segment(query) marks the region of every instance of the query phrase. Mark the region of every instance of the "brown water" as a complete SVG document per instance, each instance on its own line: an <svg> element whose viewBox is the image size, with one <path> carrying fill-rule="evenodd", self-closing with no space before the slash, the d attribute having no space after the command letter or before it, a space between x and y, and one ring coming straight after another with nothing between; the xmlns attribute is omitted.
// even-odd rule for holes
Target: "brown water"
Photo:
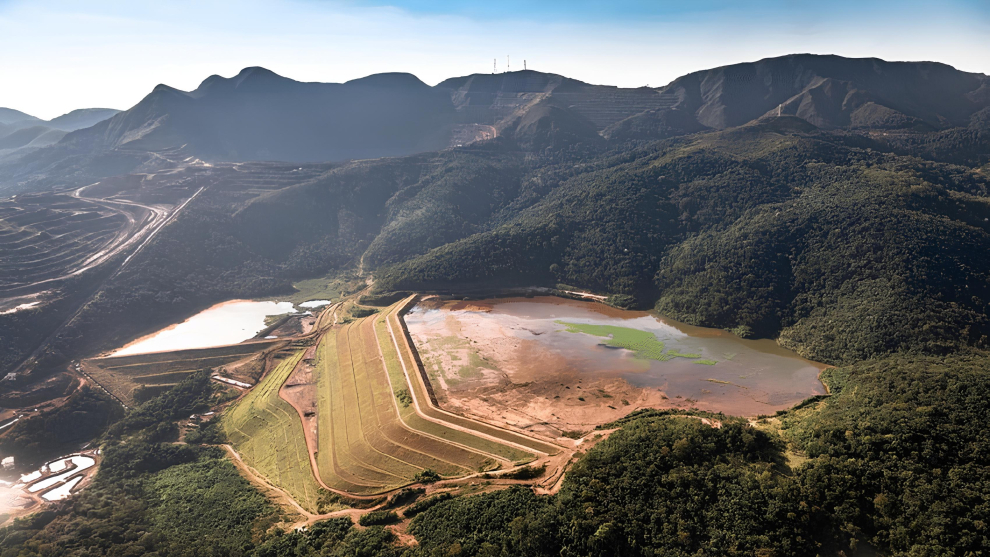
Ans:
<svg viewBox="0 0 990 557"><path fill-rule="evenodd" d="M486 300L479 302L422 302L405 317L411 334L425 357L436 361L438 347L455 346L472 348L486 365L498 371L513 385L548 379L548 375L576 377L589 382L625 381L633 390L660 391L671 401L669 406L698 408L738 415L771 414L826 391L817 376L824 366L804 359L768 340L745 340L722 330L690 326L647 313L619 310L597 303L546 297L529 299ZM700 355L700 359L677 357L664 361L645 359L630 350L605 346L608 339L590 334L569 332L559 322L616 326L652 332L668 351ZM456 370L447 370L437 379L456 379ZM702 360L717 362L712 365L697 363Z"/></svg>

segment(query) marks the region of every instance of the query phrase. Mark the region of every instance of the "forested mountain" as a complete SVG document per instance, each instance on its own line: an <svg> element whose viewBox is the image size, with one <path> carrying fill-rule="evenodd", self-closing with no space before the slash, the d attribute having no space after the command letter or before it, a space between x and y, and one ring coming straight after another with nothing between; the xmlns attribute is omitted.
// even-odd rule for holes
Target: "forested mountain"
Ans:
<svg viewBox="0 0 990 557"><path fill-rule="evenodd" d="M616 89L531 71L452 78L432 88L407 74L383 74L342 84L299 83L253 67L229 79L213 76L188 94L162 85L135 107L23 158L29 168L65 148L73 153L50 170L63 187L138 164L149 171L177 164L178 151L226 160L259 157L307 159L420 151L444 145L457 125L493 128L463 146L404 157L345 162L325 169L284 165L225 167L194 175L207 191L134 261L76 321L93 335L68 326L66 353L121 341L137 307L156 307L161 320L184 314L212 300L286 290L291 281L358 264L375 273L377 290L446 290L564 284L619 296L691 323L735 329L776 339L808 356L829 362L848 362L904 350L940 352L962 345L985 347L990 329L987 286L988 244L987 173L980 168L990 161L990 122L986 78L937 64L795 55L689 74L660 89ZM838 111L851 119L822 121L819 104L788 100L816 95L824 80L838 80L870 95L847 93ZM851 116L871 102L923 123L905 128L858 128ZM247 194L258 183L287 183L261 195ZM785 106L809 108L791 116Z"/></svg>
<svg viewBox="0 0 990 557"><path fill-rule="evenodd" d="M910 127L937 128L966 125L973 113L990 105L990 80L984 75L961 72L947 65L929 62L889 62L874 58L852 59L835 56L791 55L696 72L677 79L662 90L664 95L675 96L678 100L674 107L693 112L702 125L715 128L738 126L769 113L797 116L819 127L893 129Z"/></svg>
<svg viewBox="0 0 990 557"><path fill-rule="evenodd" d="M0 165L0 191L26 191L65 184L66 179L84 183L123 172L156 168L194 156L211 162L265 160L298 162L339 161L428 152L496 136L515 141L522 151L560 150L581 142L652 140L739 126L766 116L795 116L817 127L827 129L939 131L967 126L975 113L990 106L990 78L934 62L901 62L814 55L792 55L690 73L663 87L628 89L589 84L558 75L527 70L500 74L480 74L448 79L431 88L410 74L378 74L340 84L296 82L259 67L246 68L231 79L213 75L189 93L161 84L134 107L105 121L112 113L98 109L68 114L46 124L16 111L5 113L0 123L38 124L66 131L82 128L61 138L52 134L19 142L51 147Z"/></svg>
<svg viewBox="0 0 990 557"><path fill-rule="evenodd" d="M247 68L233 78L209 77L195 90L186 93L161 84L133 108L93 128L68 135L63 143L70 145L84 145L96 150L124 149L154 151L178 151L213 160L264 160L315 161L399 155L445 147L452 111L447 98L409 74L383 74L341 84L300 83L280 76L262 68Z"/></svg>

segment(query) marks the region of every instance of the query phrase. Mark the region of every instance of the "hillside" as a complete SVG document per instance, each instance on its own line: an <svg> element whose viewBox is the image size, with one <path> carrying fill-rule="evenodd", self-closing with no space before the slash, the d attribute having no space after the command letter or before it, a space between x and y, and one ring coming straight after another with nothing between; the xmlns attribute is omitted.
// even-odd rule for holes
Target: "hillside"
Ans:
<svg viewBox="0 0 990 557"><path fill-rule="evenodd" d="M9 125L23 123L29 123L34 122L39 123L43 121L40 119L22 112L13 109L0 107L0 124Z"/></svg>
<svg viewBox="0 0 990 557"><path fill-rule="evenodd" d="M182 151L205 159L234 161L253 160L316 161L401 155L413 152L432 150L446 146L452 112L448 100L412 76L404 74L384 74L342 84L301 83L280 76L262 68L248 68L231 78L210 76L195 90L186 93L162 84L134 107L97 126L67 136L64 143L74 145L84 144L99 150L121 149L159 151Z"/></svg>
<svg viewBox="0 0 990 557"><path fill-rule="evenodd" d="M12 109L0 108L0 165L6 160L12 161L26 154L41 148L56 145L68 132L92 126L117 114L119 111L112 109L95 108L91 109L78 109L48 121L43 120Z"/></svg>
<svg viewBox="0 0 990 557"><path fill-rule="evenodd" d="M77 109L48 121L47 125L56 129L68 132L90 127L98 123L108 119L121 112L115 109L99 108L88 108L86 109Z"/></svg>
<svg viewBox="0 0 990 557"><path fill-rule="evenodd" d="M986 344L990 262L981 246L990 246L988 178L968 169L842 145L844 137L818 132L776 131L759 126L699 135L644 147L615 158L603 158L564 178L536 203L484 230L377 273L379 290L436 289L563 283L606 293L628 294L674 318L696 324L747 330L760 337L777 337L810 357L830 362L852 361L910 348L936 352L959 343ZM873 308L869 322L862 321L865 307Z"/></svg>
<svg viewBox="0 0 990 557"><path fill-rule="evenodd" d="M106 120L96 121L113 113L99 109L77 111L43 124L71 132L47 149L31 149L0 160L0 192L30 191L66 184L84 184L117 174L166 168L190 157L213 162L261 161L318 162L398 156L433 151L497 136L509 148L530 154L573 149L576 143L648 141L737 126L769 116L795 116L820 129L938 132L940 145L960 146L950 130L966 127L977 112L990 106L990 78L930 62L893 62L814 55L791 55L690 73L661 88L624 88L590 84L555 74L528 70L497 74L479 74L447 79L432 88L410 74L379 74L343 83L301 83L258 67L246 68L231 79L213 75L191 92L160 85L135 106ZM11 110L2 118L26 127L32 117ZM43 145L51 144L56 135L48 135ZM954 149L939 147L944 154Z"/></svg>
<svg viewBox="0 0 990 557"><path fill-rule="evenodd" d="M990 105L990 77L962 72L947 65L929 62L889 62L874 58L852 59L835 56L792 55L706 70L685 75L663 88L663 95L678 98L675 107L694 112L699 123L716 129L737 126L768 114L795 115L819 127L839 128L843 127L888 129L927 126L938 128L965 125L973 113Z"/></svg>

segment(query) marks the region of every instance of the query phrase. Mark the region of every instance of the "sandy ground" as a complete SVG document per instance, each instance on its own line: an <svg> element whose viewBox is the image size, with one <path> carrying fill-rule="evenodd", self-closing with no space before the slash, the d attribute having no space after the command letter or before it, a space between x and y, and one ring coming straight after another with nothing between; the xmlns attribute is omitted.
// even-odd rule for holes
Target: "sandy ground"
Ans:
<svg viewBox="0 0 990 557"><path fill-rule="evenodd" d="M317 389L316 378L314 374L314 368L307 359L311 360L313 346L295 368L279 391L279 396L295 408L301 417L307 445L311 455L316 451L318 434Z"/></svg>
<svg viewBox="0 0 990 557"><path fill-rule="evenodd" d="M422 328L412 327L410 331L441 403L446 409L495 423L502 423L553 438L587 432L601 424L616 420L639 408L677 408L679 400L670 400L663 391L634 387L624 380L612 377L595 379L577 371L558 355L547 350L538 342L518 338L497 324L481 319L461 319L450 313L444 320L442 333L424 332ZM452 310L485 311L491 307L482 303L456 302L445 305ZM464 366L473 360L474 366Z"/></svg>
<svg viewBox="0 0 990 557"><path fill-rule="evenodd" d="M291 337L309 334L312 330L318 318L314 315L292 315L282 325L268 333L268 336L274 336L280 338Z"/></svg>

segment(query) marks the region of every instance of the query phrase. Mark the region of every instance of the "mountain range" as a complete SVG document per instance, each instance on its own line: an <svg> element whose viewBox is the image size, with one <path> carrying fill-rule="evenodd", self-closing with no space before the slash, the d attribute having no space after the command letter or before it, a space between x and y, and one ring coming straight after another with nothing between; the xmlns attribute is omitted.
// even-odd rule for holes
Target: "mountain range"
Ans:
<svg viewBox="0 0 990 557"><path fill-rule="evenodd" d="M56 144L69 132L90 127L117 114L119 110L99 108L79 109L47 121L16 110L0 107L0 160L11 155L22 155L27 151Z"/></svg>
<svg viewBox="0 0 990 557"><path fill-rule="evenodd" d="M476 75L447 79L432 88L408 73L379 74L338 84L297 82L260 67L246 68L231 79L213 75L189 93L161 84L135 106L121 113L100 109L79 110L46 123L15 111L0 112L0 149L48 148L6 159L0 190L10 193L50 185L46 178L68 160L89 168L78 179L89 179L155 163L163 156L173 161L193 157L208 161L279 160L293 162L337 161L405 155L448 148L495 136L514 142L521 150L532 151L582 144L661 139L700 131L738 126L770 116L794 116L817 128L933 131L969 125L975 114L990 106L990 78L931 62L897 62L801 54L768 59L690 73L661 88L622 88L589 84L554 74L531 71Z"/></svg>

